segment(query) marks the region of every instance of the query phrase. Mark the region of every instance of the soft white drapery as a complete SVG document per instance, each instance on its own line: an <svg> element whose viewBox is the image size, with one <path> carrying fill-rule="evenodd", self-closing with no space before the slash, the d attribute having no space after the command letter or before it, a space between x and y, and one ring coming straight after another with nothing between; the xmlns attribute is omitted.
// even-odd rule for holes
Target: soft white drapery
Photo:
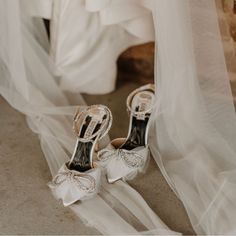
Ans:
<svg viewBox="0 0 236 236"><path fill-rule="evenodd" d="M131 45L149 41L155 37L157 45L155 71L155 77L157 88L157 95L155 111L152 117L153 127L150 137L150 145L152 153L168 182L184 204L194 228L198 234L235 234L236 230L234 221L236 214L235 198L236 156L236 119L217 18L215 2L211 0L107 0L91 1L69 0L14 1L0 0L0 28L1 32L0 41L0 91L2 96L14 107L25 114L32 130L39 134L42 148L53 176L70 155L74 144L74 138L71 132L71 121L75 108L69 105L63 90L76 91L78 103L83 104L83 99L79 97L78 92L101 93L108 92L114 88L114 80L116 72L115 61L120 52ZM114 185L108 185L104 179L102 192L93 199L72 206L73 210L88 224L95 227L103 234L173 234L149 207L138 193L127 184L119 181ZM51 18L51 45L48 44L45 30L42 22L38 17ZM50 46L50 55L47 53Z"/></svg>

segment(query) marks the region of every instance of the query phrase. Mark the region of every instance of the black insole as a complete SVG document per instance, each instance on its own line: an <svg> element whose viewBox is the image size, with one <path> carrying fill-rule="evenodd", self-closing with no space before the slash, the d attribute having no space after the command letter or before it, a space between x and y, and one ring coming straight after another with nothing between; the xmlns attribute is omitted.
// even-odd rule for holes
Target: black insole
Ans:
<svg viewBox="0 0 236 236"><path fill-rule="evenodd" d="M84 142L78 142L78 144L76 150L75 155L72 162L70 164L69 168L75 170L82 172L86 171L90 169L91 169L90 153L92 148L93 143L91 142L82 143Z"/></svg>
<svg viewBox="0 0 236 236"><path fill-rule="evenodd" d="M131 150L137 147L146 145L145 138L147 129L147 125L149 120L149 116L144 119L146 120L139 120L135 117L132 118L132 125L130 134L125 143L121 146L122 149Z"/></svg>
<svg viewBox="0 0 236 236"><path fill-rule="evenodd" d="M69 169L78 170L76 171L84 172L92 168L91 164L91 160L90 158L92 154L92 149L95 144L93 141L96 139L96 137L93 137L92 141L84 142L79 141L77 147L76 146L76 151L72 161L69 166ZM92 118L88 116L85 121L85 123L82 128L80 133L80 137L84 137L86 130ZM97 132L101 126L101 124L97 124L93 132L93 134ZM102 118L105 119L106 119L106 115Z"/></svg>

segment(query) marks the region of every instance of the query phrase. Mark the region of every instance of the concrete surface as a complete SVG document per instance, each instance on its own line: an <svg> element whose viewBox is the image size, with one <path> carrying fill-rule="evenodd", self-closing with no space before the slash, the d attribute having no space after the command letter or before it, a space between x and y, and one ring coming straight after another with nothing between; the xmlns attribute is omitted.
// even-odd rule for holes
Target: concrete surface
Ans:
<svg viewBox="0 0 236 236"><path fill-rule="evenodd" d="M0 99L0 192L0 234L12 234L45 235L52 234L56 235L75 234L79 235L84 234L99 234L93 229L85 226L73 213L70 209L64 207L54 199L46 184L51 178L51 176L39 144L38 138L27 126L24 116L13 109L1 98ZM151 207L171 229L187 234L194 234L185 211L181 203L170 189L161 175L157 166L152 160L145 175L140 176L130 184L140 193ZM99 103L107 105L111 108L114 118L113 126L110 134L111 138L127 136L128 118L126 112L125 100L130 91L139 86L139 84L131 83L125 83L117 89L114 93L100 96L90 96L86 95L85 98L88 104Z"/></svg>

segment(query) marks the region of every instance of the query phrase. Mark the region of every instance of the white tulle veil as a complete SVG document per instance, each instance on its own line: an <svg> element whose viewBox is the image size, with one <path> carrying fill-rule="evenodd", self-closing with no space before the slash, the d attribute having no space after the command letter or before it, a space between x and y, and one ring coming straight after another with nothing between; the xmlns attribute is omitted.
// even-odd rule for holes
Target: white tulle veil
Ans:
<svg viewBox="0 0 236 236"><path fill-rule="evenodd" d="M235 221L236 210L235 201L235 195L236 133L236 117L223 48L218 22L216 5L214 1L196 0L188 1L172 1L171 7L168 1L156 1L154 20L156 27L157 50L156 57L157 64L156 81L158 91L157 96L157 106L156 113L153 118L156 131L150 138L152 152L155 159L161 168L167 180L184 204L195 231L199 234L236 234ZM232 41L228 35L223 36L223 45L231 49L231 56L228 61L229 66L235 60ZM233 71L235 65L228 70ZM220 22L224 21L221 15Z"/></svg>
<svg viewBox="0 0 236 236"><path fill-rule="evenodd" d="M230 63L225 59L221 35L219 30L216 6L214 0L135 0L115 0L85 1L77 1L89 22L99 21L101 25L100 40L90 42L93 49L88 56L85 49L70 61L70 53L74 48L69 47L73 43L68 43L67 51L63 51L62 46L67 33L50 47L41 17L54 19L54 27L65 18L53 14L53 1L0 0L0 93L13 107L25 114L30 128L39 135L42 148L52 174L54 176L62 164L69 159L75 142L71 127L71 121L76 107L71 105L63 90L70 90L72 84L76 81L76 104L83 105L84 101L79 93L85 91L91 81L96 81L96 74L112 81L106 89L113 89L114 85L115 61L119 53L130 45L148 41L155 37L156 43L156 51L155 78L157 90L157 97L155 111L152 117L153 131L150 135L150 146L154 157L167 181L184 204L195 231L199 234L235 234L236 198L235 188L236 170L236 121L234 105L228 77L228 71L235 69L231 62L234 58L232 43L229 36L222 37L230 53ZM119 181L113 185L108 185L104 179L102 186L102 190L97 197L71 206L72 210L86 223L104 234L174 234L149 207L140 195L126 183ZM93 54L96 58L101 52L105 66L97 67L93 60ZM58 0L57 4L65 6L64 11L58 13L66 14L72 1ZM72 66L77 66L78 79L75 81L76 74L70 74ZM114 37L121 42L112 49ZM51 36L59 39L58 31L53 31ZM88 65L94 71L87 74L85 69ZM84 37L77 43L83 45ZM86 34L86 26L83 31L80 35ZM56 72L62 78L55 77Z"/></svg>

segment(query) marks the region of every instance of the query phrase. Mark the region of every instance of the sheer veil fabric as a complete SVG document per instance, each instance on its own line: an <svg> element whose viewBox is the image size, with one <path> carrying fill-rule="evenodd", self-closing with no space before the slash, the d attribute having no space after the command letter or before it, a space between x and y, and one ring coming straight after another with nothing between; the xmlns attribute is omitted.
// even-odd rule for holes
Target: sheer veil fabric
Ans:
<svg viewBox="0 0 236 236"><path fill-rule="evenodd" d="M157 131L150 138L152 152L155 159L161 168L167 180L184 204L195 231L199 234L236 234L235 220L236 212L235 198L236 194L235 182L236 152L236 119L234 106L218 24L216 6L214 1L197 0L183 1L170 1L155 1L155 10L154 17L157 45L157 60L156 83L158 87L157 100L158 102L153 124ZM230 59L235 62L235 56ZM230 41L226 42L230 45Z"/></svg>
<svg viewBox="0 0 236 236"><path fill-rule="evenodd" d="M42 20L36 17L41 15L46 16L43 9L47 6L50 6L50 2L43 2L35 7L34 2L28 1L2 0L0 3L0 28L1 32L0 43L1 47L0 51L1 67L0 91L2 96L14 107L26 115L28 124L33 131L39 135L41 145L53 177L64 162L69 160L75 141L71 127L74 114L77 107L70 106L69 102L53 73L57 70L57 66L49 55L49 45L47 41L47 37ZM103 234L107 235L120 234L124 235L131 234L154 234L152 235L174 234L149 207L141 196L126 183L119 181L115 184L109 186L104 176L101 191L95 198L71 205L71 209L88 225L94 227ZM79 89L75 96L79 105L84 105L83 99L79 95ZM104 68L94 67L93 70L99 74L99 70L104 71ZM101 55L105 59L108 53ZM81 80L86 79L86 72Z"/></svg>
<svg viewBox="0 0 236 236"><path fill-rule="evenodd" d="M75 139L71 130L71 123L75 108L69 102L63 90L76 92L75 96L80 106L85 104L79 93L83 92L94 93L103 93L113 90L116 71L115 62L120 52L130 46L155 39L157 43L156 52L155 76L157 91L156 107L152 119L153 131L150 135L150 146L154 157L167 181L184 204L194 228L198 234L236 234L236 228L234 221L236 214L235 198L236 160L236 118L217 18L215 1L211 0L101 0L97 1L63 0L33 0L0 0L0 7L0 76L0 93L13 107L25 114L30 128L39 135L41 145L53 177L62 164L70 158ZM126 183L119 181L112 185L107 184L104 176L101 191L95 198L71 205L71 209L87 224L94 227L103 234L161 234L178 234L169 229L149 207L141 196ZM49 45L43 23L40 17L51 18L51 45ZM106 82L107 86L100 85ZM97 86L92 88L91 83Z"/></svg>

